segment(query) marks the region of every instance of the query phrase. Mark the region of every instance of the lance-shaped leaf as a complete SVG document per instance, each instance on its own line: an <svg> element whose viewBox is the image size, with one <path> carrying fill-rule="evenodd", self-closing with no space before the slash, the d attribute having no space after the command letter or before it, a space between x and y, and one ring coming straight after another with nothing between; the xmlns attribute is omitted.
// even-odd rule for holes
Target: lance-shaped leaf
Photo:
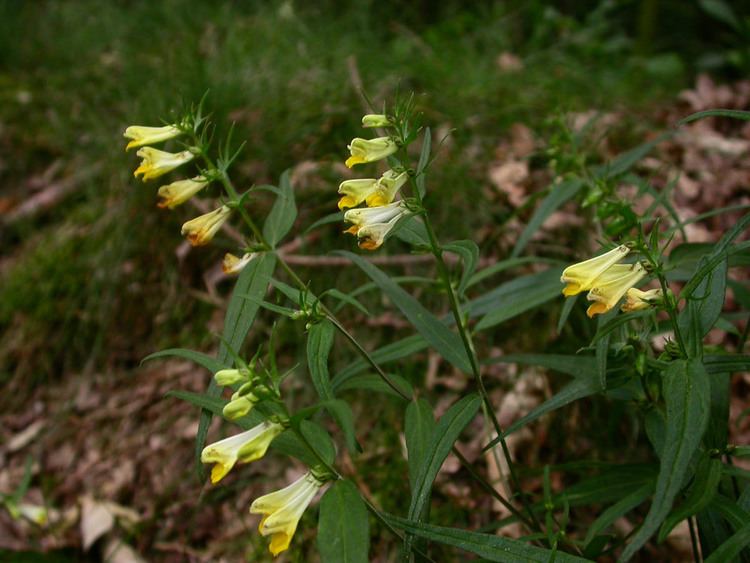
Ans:
<svg viewBox="0 0 750 563"><path fill-rule="evenodd" d="M381 289L401 311L424 338L450 363L465 373L472 373L471 365L459 335L453 332L442 322L425 308L413 297L404 290L381 270L361 257L349 252L337 252L347 257L364 271Z"/></svg>
<svg viewBox="0 0 750 563"><path fill-rule="evenodd" d="M621 561L627 561L641 548L656 531L669 513L675 498L680 489L689 466L689 462L699 445L708 422L710 410L710 385L708 376L702 364L695 360L680 360L672 363L663 376L663 384L666 407L666 417L665 440L660 462L660 469L652 504L642 525L625 549L621 556Z"/></svg>
<svg viewBox="0 0 750 563"><path fill-rule="evenodd" d="M281 176L279 190L275 201L263 226L263 235L267 243L273 247L287 234L293 225L297 215L294 193L290 181L290 171L286 170Z"/></svg>

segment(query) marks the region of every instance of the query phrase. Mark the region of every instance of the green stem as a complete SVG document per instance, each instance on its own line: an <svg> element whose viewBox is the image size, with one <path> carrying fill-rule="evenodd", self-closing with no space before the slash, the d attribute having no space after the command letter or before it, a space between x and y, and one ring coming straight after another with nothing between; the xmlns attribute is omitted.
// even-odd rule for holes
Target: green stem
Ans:
<svg viewBox="0 0 750 563"><path fill-rule="evenodd" d="M520 486L520 481L517 476L503 430L495 414L493 406L484 383L473 343L472 338L464 321L457 295L450 279L450 272L443 258L443 251L424 207L422 198L416 185L415 178L410 174L409 179L412 190L418 204L422 209L422 215L432 254L435 258L438 272L448 294L451 310L465 350L470 361L472 373L479 393L485 406L484 413L490 420L499 439L508 470L514 489L518 491L523 505L537 529L541 530L541 524L529 504Z"/></svg>

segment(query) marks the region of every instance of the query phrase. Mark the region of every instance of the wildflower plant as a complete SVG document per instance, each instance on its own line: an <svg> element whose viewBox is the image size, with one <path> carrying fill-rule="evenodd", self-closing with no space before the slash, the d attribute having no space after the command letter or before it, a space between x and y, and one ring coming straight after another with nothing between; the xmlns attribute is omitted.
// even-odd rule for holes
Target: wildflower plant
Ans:
<svg viewBox="0 0 750 563"><path fill-rule="evenodd" d="M748 335L747 320L732 352L708 347L703 341L710 330L733 324L722 315L730 268L747 262L750 244L739 240L750 223L746 214L714 245L672 244L684 224L654 220L660 201L640 217L614 188L655 143L644 145L610 163L594 166L557 150L552 168L558 175L518 239L510 258L478 270L479 247L470 240L441 242L427 209L427 177L434 158L430 128L423 127L412 96L381 112L364 115L361 126L377 136L353 138L345 164L358 176L340 181L338 212L325 220L341 220L364 253L338 251L369 278L413 326L415 334L370 352L336 315L340 306L351 305L365 312L355 295L305 282L277 249L294 224L298 213L288 171L276 186L252 186L241 193L231 180L230 169L240 153L228 136L214 155L210 124L202 103L165 127L129 127L124 134L143 161L134 173L145 181L179 172L182 177L158 188L159 206L170 210L194 197L216 195L212 210L186 222L181 231L195 247L210 243L227 223L240 224L247 235L242 247L224 257L223 271L238 276L229 302L217 357L182 349L168 349L148 357L180 356L198 363L213 374L205 393L172 392L202 409L197 438L197 458L210 468L214 485L272 450L305 465L298 480L253 500L248 512L262 516L257 527L275 556L292 547L301 517L319 494L318 545L322 561L368 561L371 523L377 523L377 534L393 534L402 546L402 560L433 561L433 544L443 544L494 561L584 561L605 557L628 561L651 540L662 541L681 520L689 523L695 556L718 562L732 560L750 541L750 490L747 473L731 465L732 457L748 455L748 447L728 444L729 374L748 368L750 359L742 353ZM647 465L634 459L610 466L575 459L589 471L569 490L553 491L551 472L565 472L565 467L519 468L505 438L547 414L594 395L631 407L655 453ZM386 514L360 485L355 470L340 463L344 447L355 466L362 451L353 410L341 391L359 387L386 392L402 405L411 498L401 514ZM485 351L487 336L503 323L565 295L558 326L561 331L571 320L580 293L588 294L587 325L596 327L590 340L567 354L534 353L492 357ZM510 516L492 526L521 525L526 538L514 539L431 521L430 500L434 481L445 458L452 453L481 491L502 505ZM493 276L534 260L520 257L535 232L554 209L576 200L607 226L579 262L565 264L553 257L540 262L551 266L486 289ZM500 363L542 366L573 377L550 398L504 429L484 379L487 366ZM432 257L437 279L435 284L450 313L440 318L365 257L396 237ZM433 407L394 367L383 368L430 347L453 369L471 381L470 389L436 420ZM273 337L247 361L246 338L261 308L306 328L306 366L279 373ZM489 480L481 463L469 461L454 444L478 414L485 421L485 447L502 469L500 482ZM315 403L293 409L286 387L287 378L308 382L317 396ZM333 375L328 361L337 338L348 345L353 363ZM614 522L642 507L645 515L625 538L609 531ZM221 416L240 429L206 444L211 416ZM577 509L588 502L602 508L593 523L576 520ZM261 217L252 202L271 193L276 197L269 213ZM530 473L541 478L541 493L522 478ZM279 302L265 301L270 286L284 298ZM162 141L177 145L177 153L152 147ZM413 162L410 145L421 141L420 157ZM644 193L656 190L643 182Z"/></svg>

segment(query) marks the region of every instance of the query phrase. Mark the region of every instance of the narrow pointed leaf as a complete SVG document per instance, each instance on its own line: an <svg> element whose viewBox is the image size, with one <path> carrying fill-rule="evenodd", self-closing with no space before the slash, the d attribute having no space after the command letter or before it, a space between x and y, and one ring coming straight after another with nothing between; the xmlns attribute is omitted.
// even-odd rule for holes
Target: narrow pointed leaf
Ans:
<svg viewBox="0 0 750 563"><path fill-rule="evenodd" d="M666 405L666 418L665 443L660 462L660 469L653 502L641 527L626 547L621 556L621 561L628 561L649 539L656 531L667 516L680 489L691 458L698 447L708 422L710 410L710 385L707 374L702 364L695 360L680 360L672 363L664 374L664 394Z"/></svg>
<svg viewBox="0 0 750 563"><path fill-rule="evenodd" d="M361 257L349 252L338 252L347 257L364 271L384 292L409 320L421 335L450 363L465 373L471 373L471 364L458 334L453 332L409 294L393 281L384 272Z"/></svg>
<svg viewBox="0 0 750 563"><path fill-rule="evenodd" d="M263 226L263 236L271 247L275 247L289 231L292 227L297 216L297 212L293 190L290 181L290 171L286 170L282 175L280 181L279 192L275 201Z"/></svg>

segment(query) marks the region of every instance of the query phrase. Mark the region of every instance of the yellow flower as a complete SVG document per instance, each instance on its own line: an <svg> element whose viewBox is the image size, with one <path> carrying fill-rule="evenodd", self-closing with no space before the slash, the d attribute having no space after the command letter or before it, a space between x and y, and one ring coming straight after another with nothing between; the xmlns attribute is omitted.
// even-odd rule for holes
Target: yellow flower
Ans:
<svg viewBox="0 0 750 563"><path fill-rule="evenodd" d="M235 369L225 369L217 371L214 375L214 379L217 385L222 386L230 386L247 380L249 375L245 370Z"/></svg>
<svg viewBox="0 0 750 563"><path fill-rule="evenodd" d="M201 462L205 464L214 463L211 473L211 480L214 484L221 480L236 464L252 462L264 456L270 444L276 436L284 430L282 425L268 422L264 422L251 429L206 446L201 453Z"/></svg>
<svg viewBox="0 0 750 563"><path fill-rule="evenodd" d="M242 389L241 390L233 394L230 401L224 406L222 412L223 416L229 420L236 420L248 414L259 400L255 395L249 392L241 393Z"/></svg>
<svg viewBox="0 0 750 563"><path fill-rule="evenodd" d="M645 291L642 291L636 288L629 288L626 293L626 302L622 305L621 310L624 312L630 312L647 309L662 298L662 290L657 288Z"/></svg>
<svg viewBox="0 0 750 563"><path fill-rule="evenodd" d="M620 245L614 249L597 257L578 263L571 265L563 271L560 281L567 284L563 291L563 295L570 296L586 291L592 288L596 279L606 270L624 258L629 252L629 248L625 245Z"/></svg>
<svg viewBox="0 0 750 563"><path fill-rule="evenodd" d="M226 253L222 263L222 269L225 274L238 274L251 262L256 255L256 253L245 253L242 258L240 258L230 253Z"/></svg>
<svg viewBox="0 0 750 563"><path fill-rule="evenodd" d="M365 202L370 207L382 206L392 202L396 194L409 178L407 172L396 172L388 169L379 180L371 179L357 179L344 181L339 185L338 193L343 195L338 204L339 209L351 208Z"/></svg>
<svg viewBox="0 0 750 563"><path fill-rule="evenodd" d="M344 232L358 236L359 247L368 250L374 250L380 247L384 241L386 236L408 212L403 202L395 202L384 206L352 209L345 213L344 220L354 224Z"/></svg>
<svg viewBox="0 0 750 563"><path fill-rule="evenodd" d="M295 482L284 488L261 497L255 500L250 507L250 513L263 515L259 527L260 533L264 536L272 535L269 550L275 556L288 548L300 519L305 510L323 484L309 472Z"/></svg>
<svg viewBox="0 0 750 563"><path fill-rule="evenodd" d="M362 117L362 127L369 128L388 127L393 125L393 123L386 115L380 114L368 114Z"/></svg>
<svg viewBox="0 0 750 563"><path fill-rule="evenodd" d="M25 503L20 503L18 506L18 510L19 514L28 520L39 526L45 526L48 522L48 510L43 506L36 505Z"/></svg>
<svg viewBox="0 0 750 563"><path fill-rule="evenodd" d="M137 178L139 174L142 175L142 180L145 181L159 177L192 160L195 156L191 151L187 150L177 153L171 153L148 147L143 147L136 153L138 157L143 159L141 165L135 170L134 175Z"/></svg>
<svg viewBox="0 0 750 563"><path fill-rule="evenodd" d="M646 275L646 270L639 264L614 264L593 281L594 286L587 295L587 299L594 302L587 310L587 314L590 318L597 314L605 313L615 307L624 294Z"/></svg>
<svg viewBox="0 0 750 563"><path fill-rule="evenodd" d="M345 162L346 166L351 168L356 164L367 163L383 159L395 153L399 149L394 140L389 137L381 137L369 140L360 138L355 138L348 147L350 151L351 155Z"/></svg>
<svg viewBox="0 0 750 563"><path fill-rule="evenodd" d="M126 138L131 140L126 147L126 151L131 148L138 147L145 145L149 145L177 137L183 133L176 125L168 125L161 127L135 126L128 126L123 135Z"/></svg>
<svg viewBox="0 0 750 563"><path fill-rule="evenodd" d="M182 204L205 187L210 182L204 177L198 176L192 179L188 179L177 181L159 188L158 193L160 200L158 204L159 208L167 208L171 209L178 205Z"/></svg>
<svg viewBox="0 0 750 563"><path fill-rule="evenodd" d="M181 231L182 235L186 236L191 245L196 246L201 246L210 242L226 220L231 212L231 209L224 204L223 206L213 211L193 219L183 224Z"/></svg>

